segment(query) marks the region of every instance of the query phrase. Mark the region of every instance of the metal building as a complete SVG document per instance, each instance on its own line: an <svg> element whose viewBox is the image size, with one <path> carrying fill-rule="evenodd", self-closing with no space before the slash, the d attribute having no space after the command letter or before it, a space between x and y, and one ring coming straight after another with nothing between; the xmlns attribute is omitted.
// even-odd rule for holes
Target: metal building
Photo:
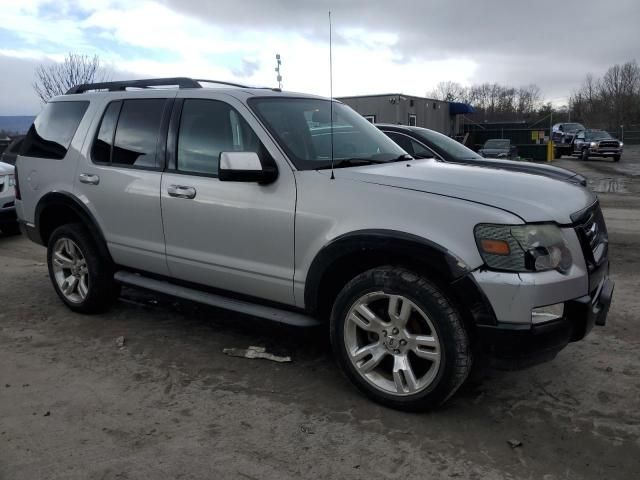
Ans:
<svg viewBox="0 0 640 480"><path fill-rule="evenodd" d="M473 113L473 108L469 105L461 103L444 101L395 93L384 94L342 97L336 98L348 105L373 123L385 123L411 125L428 128L451 136L459 134L461 129L460 115L467 113Z"/></svg>

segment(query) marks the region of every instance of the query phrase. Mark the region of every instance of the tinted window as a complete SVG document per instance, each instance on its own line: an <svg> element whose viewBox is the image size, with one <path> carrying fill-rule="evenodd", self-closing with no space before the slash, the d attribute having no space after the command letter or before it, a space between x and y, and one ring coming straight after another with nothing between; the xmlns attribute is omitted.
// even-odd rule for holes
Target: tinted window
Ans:
<svg viewBox="0 0 640 480"><path fill-rule="evenodd" d="M587 133L589 139L592 140L596 140L611 139L613 138L608 132L604 131L593 131Z"/></svg>
<svg viewBox="0 0 640 480"><path fill-rule="evenodd" d="M429 129L417 128L412 130L418 137L424 139L425 143L437 150L440 150L440 153L445 156L445 159L463 160L468 159L477 159L481 160L484 158L479 155L465 146L461 143L442 134Z"/></svg>
<svg viewBox="0 0 640 480"><path fill-rule="evenodd" d="M25 138L22 149L22 155L36 157L55 159L62 159L66 154L75 133L88 107L89 102L66 101L68 102L53 102L46 104L42 112L38 115Z"/></svg>
<svg viewBox="0 0 640 480"><path fill-rule="evenodd" d="M110 103L104 113L96 138L92 147L92 158L94 162L103 163L110 163L111 159L111 149L113 141L115 129L122 102L119 101Z"/></svg>
<svg viewBox="0 0 640 480"><path fill-rule="evenodd" d="M117 126L111 164L141 167L156 167L156 150L166 99L137 99L124 101L121 110Z"/></svg>
<svg viewBox="0 0 640 480"><path fill-rule="evenodd" d="M184 103L179 127L177 162L179 171L213 175L217 176L220 152L247 151L260 153L261 143L244 119L231 107L222 101L187 99Z"/></svg>
<svg viewBox="0 0 640 480"><path fill-rule="evenodd" d="M428 149L416 141L406 135L400 133L394 132L385 132L387 136L388 136L404 150L415 158L434 158L433 152Z"/></svg>

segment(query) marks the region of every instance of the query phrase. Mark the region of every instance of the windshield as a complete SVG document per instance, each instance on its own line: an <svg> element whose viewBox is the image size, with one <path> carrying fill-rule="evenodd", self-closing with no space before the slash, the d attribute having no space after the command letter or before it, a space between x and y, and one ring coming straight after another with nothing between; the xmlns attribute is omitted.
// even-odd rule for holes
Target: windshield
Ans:
<svg viewBox="0 0 640 480"><path fill-rule="evenodd" d="M593 131L587 133L587 137L591 140L596 140L609 139L613 138L608 132L604 131Z"/></svg>
<svg viewBox="0 0 640 480"><path fill-rule="evenodd" d="M331 168L331 140L330 101L322 99L290 98L258 98L249 100L250 105L286 152L297 168L303 170ZM343 160L351 160L355 159L375 163L397 160L407 153L362 116L343 104L334 101L333 106L333 157L336 164ZM341 166L349 166L349 162L342 162Z"/></svg>
<svg viewBox="0 0 640 480"><path fill-rule="evenodd" d="M567 123L563 125L563 131L568 132L575 132L580 130L584 130L584 126L578 123Z"/></svg>
<svg viewBox="0 0 640 480"><path fill-rule="evenodd" d="M413 130L417 135L436 148L442 151L449 156L455 159L461 160L472 159L479 159L483 160L485 159L459 142L443 134L431 130L419 128Z"/></svg>
<svg viewBox="0 0 640 480"><path fill-rule="evenodd" d="M487 140L483 147L486 149L506 149L510 148L510 140L496 139L490 139L492 140Z"/></svg>

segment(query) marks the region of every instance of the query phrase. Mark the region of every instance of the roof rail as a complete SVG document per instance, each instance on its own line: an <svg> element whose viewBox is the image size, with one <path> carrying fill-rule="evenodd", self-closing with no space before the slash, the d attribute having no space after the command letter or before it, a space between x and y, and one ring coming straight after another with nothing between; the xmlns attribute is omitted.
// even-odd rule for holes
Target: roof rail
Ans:
<svg viewBox="0 0 640 480"><path fill-rule="evenodd" d="M230 86L242 88L254 88L247 85L239 84L230 82L213 80L205 79L196 79L193 81L203 83L211 83Z"/></svg>
<svg viewBox="0 0 640 480"><path fill-rule="evenodd" d="M172 78L162 78L104 82L83 84L72 87L66 93L66 95L77 94L95 90L120 91L124 91L128 88L149 88L163 86L176 86L181 89L186 88L202 88L200 82L205 83L212 83L243 88L249 88L248 86L229 82L213 80L197 79L193 79L185 77L174 77Z"/></svg>

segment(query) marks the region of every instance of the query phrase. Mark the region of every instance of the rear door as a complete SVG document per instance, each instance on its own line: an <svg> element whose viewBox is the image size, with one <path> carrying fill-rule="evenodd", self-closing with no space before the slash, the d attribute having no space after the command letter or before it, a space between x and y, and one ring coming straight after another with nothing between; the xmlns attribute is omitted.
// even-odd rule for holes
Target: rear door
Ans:
<svg viewBox="0 0 640 480"><path fill-rule="evenodd" d="M173 98L164 98L157 93L145 92L136 99L129 95L124 98L113 98L106 103L103 115L98 117L99 123L78 167L77 176L77 191L101 227L114 261L122 265L159 274L168 274L165 255L160 202L160 189L166 142L166 132Z"/></svg>
<svg viewBox="0 0 640 480"><path fill-rule="evenodd" d="M293 173L282 155L244 104L229 95L214 94L210 91L196 92L187 90L179 92L171 122L168 150L168 168L163 176L161 193L167 260L171 276L184 280L282 303L293 304L294 222L296 191ZM219 154L225 151L255 151L263 162L276 162L279 172L278 180L268 186L255 183L220 181L218 177ZM176 188L189 195L175 196Z"/></svg>

